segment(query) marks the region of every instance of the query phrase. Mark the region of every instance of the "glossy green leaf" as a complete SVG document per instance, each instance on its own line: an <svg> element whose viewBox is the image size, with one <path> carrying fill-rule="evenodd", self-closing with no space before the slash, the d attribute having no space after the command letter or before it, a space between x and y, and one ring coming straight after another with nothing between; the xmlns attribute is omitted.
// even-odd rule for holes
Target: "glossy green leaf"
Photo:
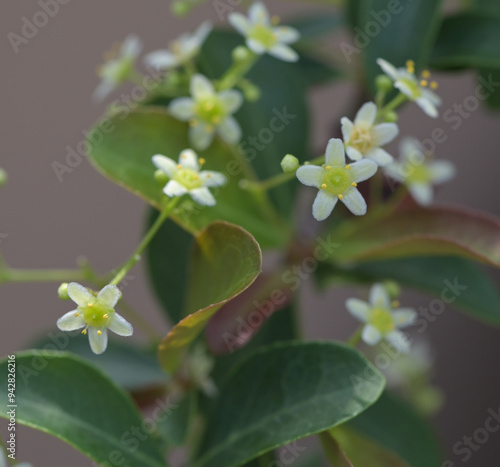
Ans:
<svg viewBox="0 0 500 467"><path fill-rule="evenodd" d="M58 437L102 465L114 463L114 465L124 464L147 467L166 467L165 462L155 439L142 433L140 440L128 431L133 427L142 428L142 418L127 394L91 364L71 354L52 352L27 352L16 355L16 386L17 422L40 430ZM4 359L0 364L0 398L3 408L8 405L7 380L8 362ZM2 410L1 416L6 417L6 410Z"/></svg>
<svg viewBox="0 0 500 467"><path fill-rule="evenodd" d="M193 467L232 467L241 465L263 453L290 442L331 428L358 415L377 400L384 386L384 377L356 351L343 345L329 342L296 342L278 344L261 349L253 354L231 373L222 387L208 423L210 427L202 443L198 460L194 462ZM366 374L371 375L370 379L366 380Z"/></svg>
<svg viewBox="0 0 500 467"><path fill-rule="evenodd" d="M104 119L94 128L89 136L89 141L100 141L99 144L90 145L89 157L94 166L107 177L141 197L157 208L161 208L165 196L154 177L155 169L151 160L152 156L159 153L177 160L181 151L190 147L187 137L187 124L171 118L164 107L140 107L126 115L118 113L108 119ZM217 140L207 151L200 153L207 160L206 169L224 172L228 177L229 183L216 192L217 205L213 207L201 207L189 201L184 202L184 211L174 213L173 219L188 231L197 232L213 221L218 219L230 221L242 226L252 232L265 247L279 245L283 240L282 233L276 228L276 224L264 215L260 206L248 192L241 190L238 184L243 175L234 175L235 167L241 168L228 146Z"/></svg>
<svg viewBox="0 0 500 467"><path fill-rule="evenodd" d="M438 441L429 423L418 415L409 407L398 399L386 392L380 398L375 404L362 414L351 421L348 425L378 443L389 448L412 467L440 467L442 461Z"/></svg>
<svg viewBox="0 0 500 467"><path fill-rule="evenodd" d="M500 267L500 221L492 216L461 208L441 207L424 208L417 207L402 210L365 228L360 229L344 240L339 240L342 245L334 254L334 260L347 261L363 261L417 256L452 255L475 259L493 266Z"/></svg>
<svg viewBox="0 0 500 467"><path fill-rule="evenodd" d="M188 293L186 317L172 329L159 347L159 358L162 365L167 371L174 371L180 365L182 355L187 346L201 333L211 316L223 305L247 289L254 281L261 272L262 262L262 255L258 244L250 234L240 227L232 224L218 221L211 224L196 236L196 243L190 260Z"/></svg>

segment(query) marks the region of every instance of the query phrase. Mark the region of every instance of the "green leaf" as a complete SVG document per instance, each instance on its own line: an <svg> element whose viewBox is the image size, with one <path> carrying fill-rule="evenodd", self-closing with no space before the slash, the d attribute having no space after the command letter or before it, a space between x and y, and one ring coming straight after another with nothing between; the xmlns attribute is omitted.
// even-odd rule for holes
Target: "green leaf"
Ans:
<svg viewBox="0 0 500 467"><path fill-rule="evenodd" d="M385 392L375 404L362 414L351 421L348 425L380 444L387 447L402 458L412 467L440 467L442 461L439 446L435 434L429 424L405 404L390 394Z"/></svg>
<svg viewBox="0 0 500 467"><path fill-rule="evenodd" d="M346 453L342 449L340 445L334 437L329 432L333 430L329 430L318 434L325 454L330 464L331 465L337 467L354 467L353 463L349 459Z"/></svg>
<svg viewBox="0 0 500 467"><path fill-rule="evenodd" d="M52 352L25 352L16 355L16 386L17 422L56 436L74 447L97 462L108 466L112 461L115 465L124 464L148 467L165 467L166 464L155 440L150 436L141 435L140 441L130 433L129 428L142 426L142 419L129 397L122 390L91 364L71 354ZM9 404L7 388L8 360L3 360L0 364L0 399L3 407ZM1 417L7 417L6 410L2 410Z"/></svg>
<svg viewBox="0 0 500 467"><path fill-rule="evenodd" d="M211 224L196 236L196 243L191 258L189 270L190 281L188 287L187 316L171 330L160 346L159 351L160 364L168 371L175 371L181 362L182 355L187 346L201 333L210 318L220 307L234 298L248 288L260 273L262 265L262 255L258 244L254 238L241 227L224 222L217 221Z"/></svg>
<svg viewBox="0 0 500 467"><path fill-rule="evenodd" d="M320 38L341 28L344 24L342 19L338 14L324 12L321 14L314 14L286 23L290 26L296 29L301 33L300 42Z"/></svg>
<svg viewBox="0 0 500 467"><path fill-rule="evenodd" d="M436 68L446 69L453 68L500 68L500 56L499 52L500 44L500 18L473 13L468 13L446 18L443 22L434 48L431 65Z"/></svg>
<svg viewBox="0 0 500 467"><path fill-rule="evenodd" d="M500 17L500 5L497 0L472 0L472 5L470 6L473 11L477 11L486 14L492 15Z"/></svg>
<svg viewBox="0 0 500 467"><path fill-rule="evenodd" d="M263 453L290 442L331 428L358 415L377 400L384 386L384 378L373 366L356 351L343 345L329 342L296 342L277 344L257 351L231 373L222 387L208 424L209 428L202 443L198 460L194 462L194 467L231 467L241 465ZM369 381L365 381L366 373L371 376Z"/></svg>
<svg viewBox="0 0 500 467"><path fill-rule="evenodd" d="M360 229L341 242L343 247L336 250L333 260L363 261L404 257L442 255L471 258L500 268L500 221L492 216L461 208L441 207L424 208L416 207L402 210L366 228Z"/></svg>
<svg viewBox="0 0 500 467"><path fill-rule="evenodd" d="M168 412L163 413L159 418L158 427L157 427L159 435L164 439L167 449L178 447L184 445L188 438L190 428L193 421L193 416L196 412L197 400L197 395L192 390L180 401L176 404L175 408L167 408Z"/></svg>
<svg viewBox="0 0 500 467"><path fill-rule="evenodd" d="M193 236L168 219L151 242L147 250L146 257L147 270L150 278L151 285L165 312L173 324L177 323L184 315L188 276L188 267L191 250L194 242ZM149 228L158 216L157 210L151 208L147 224Z"/></svg>
<svg viewBox="0 0 500 467"><path fill-rule="evenodd" d="M497 87L500 82L500 69L479 69L479 77L478 81L481 86L488 91L488 94L485 101L488 107L493 110L497 110L500 109L500 92L495 92Z"/></svg>
<svg viewBox="0 0 500 467"><path fill-rule="evenodd" d="M89 141L100 141L99 144L90 144L89 158L95 167L114 182L138 195L157 208L161 209L165 196L154 177L155 169L151 160L153 155L160 153L177 160L180 152L190 146L187 137L187 124L176 120L168 114L164 107L139 107L126 115L120 113L103 120L94 128L89 136ZM264 246L278 246L283 240L283 234L264 214L260 206L248 192L241 190L238 184L243 175L234 175L234 164L240 168L228 146L217 140L208 150L201 153L207 161L206 168L223 172L228 176L229 183L217 193L217 205L213 207L201 207L188 201L184 205L192 206L194 210L178 211L171 217L184 228L194 233L199 231L213 221L218 219L230 221L242 226L252 232Z"/></svg>

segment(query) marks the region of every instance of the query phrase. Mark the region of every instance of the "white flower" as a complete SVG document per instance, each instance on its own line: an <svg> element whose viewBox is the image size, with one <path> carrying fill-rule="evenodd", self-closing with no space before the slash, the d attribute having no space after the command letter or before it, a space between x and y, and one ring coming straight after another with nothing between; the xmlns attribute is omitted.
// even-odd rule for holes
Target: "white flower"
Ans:
<svg viewBox="0 0 500 467"><path fill-rule="evenodd" d="M133 326L120 315L113 310L121 296L121 292L116 285L107 285L96 296L83 286L74 282L68 284L67 290L69 297L78 305L77 309L69 312L62 316L57 322L58 328L63 331L72 331L84 328L82 332L89 335L90 347L95 354L101 354L106 350L108 341L107 329L108 329L121 336L131 336L133 333Z"/></svg>
<svg viewBox="0 0 500 467"><path fill-rule="evenodd" d="M394 123L383 123L375 125L377 114L377 106L372 102L367 102L357 112L354 123L346 117L341 118L342 132L347 154L349 158L356 161L360 160L364 157L374 160L379 166L383 166L393 161L393 157L380 147L391 142L398 134L398 126Z"/></svg>
<svg viewBox="0 0 500 467"><path fill-rule="evenodd" d="M107 54L111 57L99 69L98 73L101 78L101 82L95 91L93 97L97 100L101 101L111 93L114 89L127 80L133 71L137 59L142 49L142 44L136 35L130 35L122 43L118 50L112 50Z"/></svg>
<svg viewBox="0 0 500 467"><path fill-rule="evenodd" d="M192 97L183 97L173 100L169 106L170 113L177 119L190 122L190 141L196 150L206 150L212 142L216 131L224 141L233 145L241 139L242 134L240 126L232 115L240 108L243 102L242 94L235 90L227 90L217 93L212 83L205 76L198 74L191 77L190 90Z"/></svg>
<svg viewBox="0 0 500 467"><path fill-rule="evenodd" d="M433 196L433 191L432 186L446 182L453 178L456 172L455 166L450 161L427 161L424 150L417 139L407 138L401 142L401 160L393 163L385 167L386 174L395 180L406 185L410 193L417 203L421 205L428 205L432 202Z"/></svg>
<svg viewBox="0 0 500 467"><path fill-rule="evenodd" d="M394 86L411 100L416 102L429 117L437 118L438 114L437 106L441 105L441 100L439 96L426 87L430 85L431 89L437 89L437 83L433 80L430 84L428 81L430 74L427 70L422 73L422 78L420 81L415 74L414 62L408 60L406 68L397 68L383 59L379 58L377 62L382 69L394 82Z"/></svg>
<svg viewBox="0 0 500 467"><path fill-rule="evenodd" d="M192 149L187 149L181 152L178 164L168 157L161 155L157 155L153 156L152 160L155 166L170 178L163 190L168 197L177 197L189 194L194 201L201 205L210 206L214 206L216 203L215 199L209 190L210 187L219 187L224 185L227 181L226 177L221 173L213 171L200 171L200 165L204 163L203 159L198 160L197 154Z"/></svg>
<svg viewBox="0 0 500 467"><path fill-rule="evenodd" d="M413 324L417 318L417 313L411 308L394 308L398 303L391 303L388 292L382 284L374 284L370 290L369 303L355 298L351 298L346 301L346 306L351 315L366 324L363 329L362 334L362 340L369 345L376 345L383 339L387 340L391 345L400 351L405 353L409 352L410 345L404 333L399 330Z"/></svg>
<svg viewBox="0 0 500 467"><path fill-rule="evenodd" d="M288 45L295 42L300 38L300 34L296 29L286 26L273 26L274 22L263 3L259 2L255 2L249 9L248 14L248 18L239 13L231 13L228 17L229 21L234 28L246 38L246 43L249 49L255 53L260 55L266 52L278 59L290 62L296 62L299 58L298 54Z"/></svg>
<svg viewBox="0 0 500 467"><path fill-rule="evenodd" d="M338 200L342 201L351 212L356 215L365 215L367 208L366 202L356 187L357 183L368 179L376 173L377 169L376 163L368 159L364 159L351 165L346 165L344 146L341 139L331 139L327 147L325 157L325 164L322 166L306 165L299 168L296 173L298 180L305 185L315 187L320 190L313 204L313 215L316 220L321 221L325 219L330 215Z"/></svg>
<svg viewBox="0 0 500 467"><path fill-rule="evenodd" d="M149 53L144 60L146 64L158 69L171 69L183 65L193 59L199 52L204 42L212 30L212 26L210 22L206 21L200 25L196 31L192 33L185 33L170 44L169 50L159 50Z"/></svg>

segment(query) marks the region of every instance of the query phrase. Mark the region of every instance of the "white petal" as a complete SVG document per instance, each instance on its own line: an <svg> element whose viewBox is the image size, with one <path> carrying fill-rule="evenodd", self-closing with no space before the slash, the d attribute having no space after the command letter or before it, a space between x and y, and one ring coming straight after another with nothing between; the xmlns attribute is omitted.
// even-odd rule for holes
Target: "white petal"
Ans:
<svg viewBox="0 0 500 467"><path fill-rule="evenodd" d="M198 157L195 151L191 149L185 149L180 153L179 158L179 164L184 168L193 170L197 172L199 169Z"/></svg>
<svg viewBox="0 0 500 467"><path fill-rule="evenodd" d="M205 206L213 206L216 204L216 200L210 192L208 188L202 187L203 188L192 189L189 193L193 200L199 204Z"/></svg>
<svg viewBox="0 0 500 467"><path fill-rule="evenodd" d="M170 180L167 184L163 190L165 194L169 197L177 197L182 196L188 193L188 191L185 187L175 180Z"/></svg>
<svg viewBox="0 0 500 467"><path fill-rule="evenodd" d="M404 182L406 178L405 173L404 165L398 162L396 163L392 163L384 167L384 172L386 175L399 182Z"/></svg>
<svg viewBox="0 0 500 467"><path fill-rule="evenodd" d="M80 329L85 327L86 323L82 313L77 310L73 310L65 314L60 318L59 318L57 322L57 326L60 330L65 331L72 331ZM79 317L74 315L78 313Z"/></svg>
<svg viewBox="0 0 500 467"><path fill-rule="evenodd" d="M370 311L371 308L369 304L361 300L355 298L351 298L346 301L346 307L351 315L363 322L367 322L369 317Z"/></svg>
<svg viewBox="0 0 500 467"><path fill-rule="evenodd" d="M385 73L394 80L398 79L399 75L397 68L385 60L380 58L379 57L376 61L379 66L381 67L384 72Z"/></svg>
<svg viewBox="0 0 500 467"><path fill-rule="evenodd" d="M362 158L363 160L363 154L357 149L351 146L347 145L345 149L347 155L351 160L356 161L360 161Z"/></svg>
<svg viewBox="0 0 500 467"><path fill-rule="evenodd" d="M333 138L330 139L325 152L325 161L326 165L333 166L344 166L346 162L345 159L345 153L343 141L339 139Z"/></svg>
<svg viewBox="0 0 500 467"><path fill-rule="evenodd" d="M105 99L115 88L116 87L114 83L109 80L105 78L103 78L96 89L95 90L93 94L92 99L98 102L99 102Z"/></svg>
<svg viewBox="0 0 500 467"><path fill-rule="evenodd" d="M427 205L431 204L433 197L433 192L432 188L430 184L420 183L412 183L408 188L412 196L417 203L423 206L427 206Z"/></svg>
<svg viewBox="0 0 500 467"><path fill-rule="evenodd" d="M444 161L436 161L430 162L427 166L431 174L432 179L433 183L438 184L446 182L450 180L455 176L456 172L455 166L451 162L442 160Z"/></svg>
<svg viewBox="0 0 500 467"><path fill-rule="evenodd" d="M436 106L440 106L442 104L442 100L437 94L430 90L426 88L422 88L421 90L423 97L427 98L428 100Z"/></svg>
<svg viewBox="0 0 500 467"><path fill-rule="evenodd" d="M195 149L202 151L208 148L212 142L214 138L214 129L207 125L202 122L198 122L196 126L190 128L189 136L191 143Z"/></svg>
<svg viewBox="0 0 500 467"><path fill-rule="evenodd" d="M78 306L87 306L91 302L95 301L95 296L86 288L80 284L72 282L68 284L67 290L69 296Z"/></svg>
<svg viewBox="0 0 500 467"><path fill-rule="evenodd" d="M168 108L169 112L176 118L182 121L187 121L193 117L195 113L195 104L194 100L188 97L182 97L173 100L170 104Z"/></svg>
<svg viewBox="0 0 500 467"><path fill-rule="evenodd" d="M414 89L405 81L404 81L399 80L394 83L395 88L405 95L411 100L414 101L416 98L414 94Z"/></svg>
<svg viewBox="0 0 500 467"><path fill-rule="evenodd" d="M392 312L395 324L399 328L403 328L412 325L416 320L418 316L415 310L411 308L398 308Z"/></svg>
<svg viewBox="0 0 500 467"><path fill-rule="evenodd" d="M142 44L138 36L132 34L126 37L121 46L121 54L122 56L135 58L139 55L142 49Z"/></svg>
<svg viewBox="0 0 500 467"><path fill-rule="evenodd" d="M311 186L319 188L323 182L325 171L322 167L311 165L305 165L296 170L296 175L299 181L303 184L307 186Z"/></svg>
<svg viewBox="0 0 500 467"><path fill-rule="evenodd" d="M224 185L227 183L227 179L225 175L219 172L213 171L202 171L199 175L202 180L205 187L219 187Z"/></svg>
<svg viewBox="0 0 500 467"><path fill-rule="evenodd" d="M377 165L382 167L387 165L393 162L393 156L383 149L379 148L375 148L365 153L365 157L374 161Z"/></svg>
<svg viewBox="0 0 500 467"><path fill-rule="evenodd" d="M224 141L230 144L234 144L239 142L242 136L242 131L238 123L235 118L229 117L220 124L217 129L218 133Z"/></svg>
<svg viewBox="0 0 500 467"><path fill-rule="evenodd" d="M439 115L438 111L436 107L428 98L424 97L420 97L416 99L416 101L417 105L422 108L423 111L429 116L433 118L437 118Z"/></svg>
<svg viewBox="0 0 500 467"><path fill-rule="evenodd" d="M268 53L278 59L288 62L295 62L299 60L299 56L297 52L290 47L286 45L282 44L278 44L269 49Z"/></svg>
<svg viewBox="0 0 500 467"><path fill-rule="evenodd" d="M145 64L157 69L169 69L175 67L179 65L179 60L174 54L167 50L159 50L152 52L145 56L144 61Z"/></svg>
<svg viewBox="0 0 500 467"><path fill-rule="evenodd" d="M193 34L193 36L197 41L199 46L201 46L206 39L210 33L212 31L213 27L212 23L209 21L204 21L196 30Z"/></svg>
<svg viewBox="0 0 500 467"><path fill-rule="evenodd" d="M401 142L400 147L401 156L406 160L413 164L421 163L425 158L424 151L420 143L417 139L408 137Z"/></svg>
<svg viewBox="0 0 500 467"><path fill-rule="evenodd" d="M155 166L160 170L166 174L170 178L174 178L178 170L176 162L169 158L162 155L158 154L152 157L152 161Z"/></svg>
<svg viewBox="0 0 500 467"><path fill-rule="evenodd" d="M240 13L230 13L228 16L228 20L231 25L241 34L246 37L250 29L250 24L246 17Z"/></svg>
<svg viewBox="0 0 500 467"><path fill-rule="evenodd" d="M358 111L355 118L354 122L355 126L360 124L364 126L370 127L374 124L377 113L377 106L373 102L369 102L362 105L362 107Z"/></svg>
<svg viewBox="0 0 500 467"><path fill-rule="evenodd" d="M410 341L403 332L395 330L385 336L386 340L396 349L403 353L409 353L410 349Z"/></svg>
<svg viewBox="0 0 500 467"><path fill-rule="evenodd" d="M343 137L344 142L347 144L349 141L351 137L353 129L354 126L352 121L348 118L346 117L342 117L341 120L341 129Z"/></svg>
<svg viewBox="0 0 500 467"><path fill-rule="evenodd" d="M224 106L226 110L229 114L233 114L240 108L243 103L243 98L242 94L238 91L234 90L223 91L219 94L219 98L221 102Z"/></svg>
<svg viewBox="0 0 500 467"><path fill-rule="evenodd" d="M351 187L347 191L343 193L343 197L341 200L346 207L355 215L364 215L367 211L367 207L366 202L361 194L357 188Z"/></svg>
<svg viewBox="0 0 500 467"><path fill-rule="evenodd" d="M329 217L334 208L338 201L338 197L324 190L320 190L317 195L313 204L312 213L314 218L318 221L322 221Z"/></svg>
<svg viewBox="0 0 500 467"><path fill-rule="evenodd" d="M108 337L106 329L101 330L101 335L98 335L98 329L90 327L88 331L90 347L93 352L98 355L102 354L106 350L108 341Z"/></svg>
<svg viewBox="0 0 500 467"><path fill-rule="evenodd" d="M206 98L214 95L215 91L213 86L211 82L208 78L200 74L196 74L191 79L190 88L190 92L193 97L197 100Z"/></svg>
<svg viewBox="0 0 500 467"><path fill-rule="evenodd" d="M394 123L383 123L375 126L372 131L373 142L375 146L383 146L389 143L394 140L397 136L399 132L398 126Z"/></svg>
<svg viewBox="0 0 500 467"><path fill-rule="evenodd" d="M121 297L121 292L119 288L115 285L109 284L100 291L97 296L97 300L102 304L112 309L114 309L118 301Z"/></svg>
<svg viewBox="0 0 500 467"><path fill-rule="evenodd" d="M270 20L269 14L267 9L262 2L258 1L253 3L251 7L249 8L248 13L250 20L253 23L269 24Z"/></svg>
<svg viewBox="0 0 500 467"><path fill-rule="evenodd" d="M133 335L133 328L131 324L127 320L117 313L115 312L112 317L108 327L109 329L118 335L127 337Z"/></svg>
<svg viewBox="0 0 500 467"><path fill-rule="evenodd" d="M251 38L248 38L246 42L249 49L253 52L259 55L260 55L264 54L267 50L265 46L260 42L255 39Z"/></svg>
<svg viewBox="0 0 500 467"><path fill-rule="evenodd" d="M290 44L296 42L300 37L300 32L295 29L291 27L287 26L281 26L273 29L273 31L277 38L280 43Z"/></svg>
<svg viewBox="0 0 500 467"><path fill-rule="evenodd" d="M362 333L362 340L367 344L372 346L378 344L382 338L382 336L380 332L374 326L369 324L364 327Z"/></svg>
<svg viewBox="0 0 500 467"><path fill-rule="evenodd" d="M385 287L381 284L376 283L372 286L370 290L369 298L370 304L374 307L381 307L387 309L391 309L391 301L388 293Z"/></svg>
<svg viewBox="0 0 500 467"><path fill-rule="evenodd" d="M364 159L349 165L351 166L350 172L351 178L354 182L358 183L366 180L372 177L376 173L378 168L376 163L373 160Z"/></svg>

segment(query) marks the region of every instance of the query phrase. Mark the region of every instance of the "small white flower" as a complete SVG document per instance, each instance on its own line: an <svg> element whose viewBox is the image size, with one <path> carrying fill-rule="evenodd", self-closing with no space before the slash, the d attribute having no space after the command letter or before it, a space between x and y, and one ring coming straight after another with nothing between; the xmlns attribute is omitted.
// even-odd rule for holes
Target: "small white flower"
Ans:
<svg viewBox="0 0 500 467"><path fill-rule="evenodd" d="M249 49L255 53L260 55L266 52L275 57L284 61L294 62L299 59L298 54L288 45L295 42L300 38L300 34L296 29L286 26L274 26L275 22L262 2L255 2L249 9L248 14L248 18L239 13L231 13L228 17L229 21L234 28L246 38L246 43Z"/></svg>
<svg viewBox="0 0 500 467"><path fill-rule="evenodd" d="M241 139L242 133L240 126L232 115L240 108L243 102L243 95L237 90L226 90L218 93L211 82L205 76L198 74L191 77L190 89L191 97L183 97L173 100L169 106L170 113L176 118L183 121L190 121L190 141L196 150L204 150L208 148L214 139L215 132L217 132L223 140L230 144L235 144Z"/></svg>
<svg viewBox="0 0 500 467"><path fill-rule="evenodd" d="M101 101L106 97L121 84L127 80L133 71L137 59L142 49L142 44L136 35L130 35L122 43L118 50L115 49L108 52L109 58L99 69L98 73L101 78L101 82L95 91L93 96L95 100Z"/></svg>
<svg viewBox="0 0 500 467"><path fill-rule="evenodd" d="M101 354L107 349L108 337L107 333L108 329L121 336L131 336L133 333L133 326L120 315L113 310L121 296L121 292L116 285L107 285L96 296L83 286L74 282L68 284L67 290L69 297L78 305L77 309L69 312L62 316L57 322L58 328L63 331L74 331L84 328L82 332L89 335L90 347L95 354Z"/></svg>
<svg viewBox="0 0 500 467"><path fill-rule="evenodd" d="M367 180L377 172L377 164L371 160L365 159L346 166L344 145L341 139L331 139L327 146L324 166L305 165L299 168L296 173L298 180L305 185L320 189L313 205L313 215L316 220L321 221L325 219L330 215L338 201L341 200L354 215L366 215L367 204L357 188L357 183Z"/></svg>
<svg viewBox="0 0 500 467"><path fill-rule="evenodd" d="M433 199L433 191L432 186L446 182L453 178L456 172L455 166L450 161L427 161L425 152L418 140L410 138L407 138L401 142L401 160L393 163L385 167L386 174L395 180L406 185L410 193L417 203L421 205L429 205Z"/></svg>
<svg viewBox="0 0 500 467"><path fill-rule="evenodd" d="M157 69L162 69L167 70L181 66L193 59L199 52L204 42L212 30L212 24L207 21L200 25L196 31L192 33L185 33L170 44L169 50L159 50L149 53L145 58L145 63Z"/></svg>
<svg viewBox="0 0 500 467"><path fill-rule="evenodd" d="M441 99L437 94L427 88L428 85L433 89L437 89L437 83L433 81L429 83L430 74L426 69L422 74L420 81L415 74L414 62L409 60L406 67L397 68L383 59L379 58L377 62L382 69L394 82L394 86L411 100L416 102L426 114L433 118L437 118L438 114L437 106L441 105Z"/></svg>
<svg viewBox="0 0 500 467"><path fill-rule="evenodd" d="M346 117L341 118L342 132L347 154L350 159L357 161L366 158L374 160L379 166L383 166L393 161L393 157L381 147L391 142L398 134L398 126L394 123L383 123L375 125L377 114L377 106L372 102L367 102L357 112L354 123Z"/></svg>
<svg viewBox="0 0 500 467"><path fill-rule="evenodd" d="M401 352L408 353L410 348L410 344L404 333L399 330L413 324L417 318L417 313L412 308L394 308L400 304L391 302L388 292L382 284L374 284L370 290L369 303L355 298L351 298L346 301L346 306L350 314L362 322L366 323L362 332L362 340L367 344L372 346L377 344L383 339L387 340L390 344Z"/></svg>
<svg viewBox="0 0 500 467"><path fill-rule="evenodd" d="M169 197L180 197L189 194L196 203L207 206L214 206L216 203L215 199L209 190L210 187L219 187L224 185L227 181L226 177L221 173L213 171L200 171L200 166L204 163L204 159L199 159L196 153L192 149L187 149L181 152L178 163L167 157L162 155L155 155L152 159L154 165L160 170L167 175L170 179L162 191Z"/></svg>

